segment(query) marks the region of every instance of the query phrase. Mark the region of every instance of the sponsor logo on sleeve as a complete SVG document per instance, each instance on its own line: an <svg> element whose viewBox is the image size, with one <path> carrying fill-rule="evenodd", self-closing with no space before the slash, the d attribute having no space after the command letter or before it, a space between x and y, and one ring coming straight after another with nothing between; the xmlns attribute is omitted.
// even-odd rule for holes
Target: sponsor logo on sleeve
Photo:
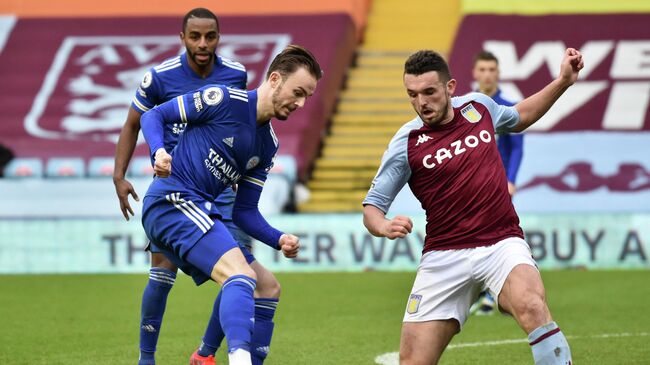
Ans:
<svg viewBox="0 0 650 365"><path fill-rule="evenodd" d="M152 83L152 75L151 71L149 71L144 74L140 87L141 85L142 89L144 89L148 88Z"/></svg>
<svg viewBox="0 0 650 365"><path fill-rule="evenodd" d="M219 104L223 99L223 92L220 88L216 87L209 87L203 91L202 97L204 102L208 105L213 106Z"/></svg>

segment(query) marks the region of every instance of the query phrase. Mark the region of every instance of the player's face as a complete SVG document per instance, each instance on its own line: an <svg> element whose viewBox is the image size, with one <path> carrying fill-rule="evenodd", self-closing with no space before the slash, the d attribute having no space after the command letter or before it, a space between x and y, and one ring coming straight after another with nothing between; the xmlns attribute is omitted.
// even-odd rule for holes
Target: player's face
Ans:
<svg viewBox="0 0 650 365"><path fill-rule="evenodd" d="M455 90L456 80L452 79L446 82L441 81L437 71L431 71L420 75L404 74L404 82L411 104L424 123L428 125L436 125L441 123L448 119L453 112L450 107L450 100L451 96Z"/></svg>
<svg viewBox="0 0 650 365"><path fill-rule="evenodd" d="M214 19L204 18L190 18L187 23L185 31L181 33L181 39L185 46L190 59L199 67L204 67L210 65L214 62L215 53L219 40L219 36L216 23Z"/></svg>
<svg viewBox="0 0 650 365"><path fill-rule="evenodd" d="M271 86L274 90L272 96L272 101L275 117L280 120L286 120L292 112L299 108L303 107L308 97L312 96L317 85L317 81L315 77L310 74L304 67L300 67L293 73L288 75L283 78L279 73L275 72L270 75L269 79Z"/></svg>
<svg viewBox="0 0 650 365"><path fill-rule="evenodd" d="M496 61L490 60L478 60L475 65L473 71L473 79L478 83L480 91L484 91L492 92L496 90L499 77L499 71L498 66Z"/></svg>

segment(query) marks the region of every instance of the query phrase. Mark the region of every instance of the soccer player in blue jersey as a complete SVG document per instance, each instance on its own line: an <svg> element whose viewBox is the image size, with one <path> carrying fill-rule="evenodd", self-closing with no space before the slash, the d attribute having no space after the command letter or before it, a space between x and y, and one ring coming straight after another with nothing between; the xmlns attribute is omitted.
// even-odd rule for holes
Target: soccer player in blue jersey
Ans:
<svg viewBox="0 0 650 365"><path fill-rule="evenodd" d="M256 90L248 92L220 85L211 85L194 92L179 96L145 113L142 118L142 129L155 161L154 168L156 175L145 197L143 207L143 226L151 243L184 271L192 276L198 286L210 278L222 285L204 341L213 340L217 333L211 326L216 318L228 340L229 364L259 364L263 362L268 345L258 347L253 334L261 318L257 314L253 296L257 275L250 265L253 259L249 253L239 247L220 219L220 211L211 203L223 190L239 182L239 187L233 210L233 219L236 225L255 238L283 252L286 257L296 257L299 247L297 237L283 233L270 226L261 215L257 206L262 189L279 144L270 123L270 118L285 119L311 96L321 75L321 69L311 53L302 47L289 46L273 60L263 84ZM178 122L187 123L187 127L170 156L164 145L164 126Z"/></svg>
<svg viewBox="0 0 650 365"><path fill-rule="evenodd" d="M497 104L507 106L514 106L518 100L512 100L498 87L499 77L499 66L498 59L490 51L481 51L475 57L472 75L477 85L478 91L491 97ZM523 145L524 135L520 134L500 133L497 139L497 146L506 172L508 184L508 190L511 196L516 192L516 178L523 156ZM484 292L473 306L471 312L480 315L490 314L494 313L496 302L489 292Z"/></svg>
<svg viewBox="0 0 650 365"><path fill-rule="evenodd" d="M138 197L133 187L125 178L126 171L137 141L141 115L155 106L173 98L211 83L216 83L245 88L247 76L244 66L238 63L219 56L215 53L219 40L219 20L209 9L197 8L188 12L183 19L180 38L187 51L150 69L145 75L134 97L124 126L117 144L114 175L113 179L123 215L128 220L134 213L127 196ZM140 332L140 365L150 365L155 364L154 356L168 295L174 283L177 271L177 267L151 245L151 267L149 279L142 298ZM214 203L219 209L224 223L235 238L250 249L251 239L232 223L232 207L235 197L234 191L228 188L218 196ZM255 261L253 265L259 277L256 294L262 303L264 298L277 305L280 289L279 284L272 274ZM185 127L183 123L177 123L166 127L164 138L165 147L171 150L177 142L179 136ZM209 345L204 348L209 351Z"/></svg>
<svg viewBox="0 0 650 365"><path fill-rule="evenodd" d="M474 63L473 76L478 85L478 91L491 97L497 104L507 106L513 106L520 100L513 100L513 98L505 95L498 85L499 79L499 66L498 59L491 52L483 51L476 55ZM506 170L508 185L508 189L511 196L516 192L516 178L523 156L523 146L524 134L499 134L497 142L502 161Z"/></svg>

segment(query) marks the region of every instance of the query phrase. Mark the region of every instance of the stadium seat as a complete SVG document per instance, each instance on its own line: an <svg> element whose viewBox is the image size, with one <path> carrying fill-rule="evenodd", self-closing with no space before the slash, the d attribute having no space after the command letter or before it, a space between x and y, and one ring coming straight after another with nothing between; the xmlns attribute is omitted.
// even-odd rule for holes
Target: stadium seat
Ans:
<svg viewBox="0 0 650 365"><path fill-rule="evenodd" d="M88 166L88 173L89 177L111 177L113 173L114 167L114 158L110 157L95 157L90 159Z"/></svg>
<svg viewBox="0 0 650 365"><path fill-rule="evenodd" d="M132 159L127 172L129 177L145 177L143 176L151 177L154 173L153 168L151 164L151 160L147 157L136 157Z"/></svg>
<svg viewBox="0 0 650 365"><path fill-rule="evenodd" d="M53 157L48 160L46 168L46 177L57 178L65 178L69 177L74 178L85 177L85 169L84 160L81 158Z"/></svg>
<svg viewBox="0 0 650 365"><path fill-rule="evenodd" d="M5 167L4 174L5 178L38 178L43 177L43 162L38 158L15 158Z"/></svg>

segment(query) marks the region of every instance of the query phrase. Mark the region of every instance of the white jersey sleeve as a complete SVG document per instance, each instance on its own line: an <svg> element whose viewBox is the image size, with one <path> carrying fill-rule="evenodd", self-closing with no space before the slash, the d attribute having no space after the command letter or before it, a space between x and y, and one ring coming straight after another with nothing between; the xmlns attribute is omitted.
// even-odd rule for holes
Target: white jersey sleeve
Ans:
<svg viewBox="0 0 650 365"><path fill-rule="evenodd" d="M453 104L457 105L461 105L471 101L475 101L485 106L488 110L491 116L496 133L507 133L519 123L520 117L518 112L515 106L506 106L497 104L492 98L484 94L473 92L459 97L453 98Z"/></svg>
<svg viewBox="0 0 650 365"><path fill-rule="evenodd" d="M408 161L407 145L410 131L422 126L422 122L418 117L416 119L404 125L395 135L391 140L382 158L381 164L362 205L372 205L387 213L394 199L403 187L408 181L411 175L411 170Z"/></svg>

